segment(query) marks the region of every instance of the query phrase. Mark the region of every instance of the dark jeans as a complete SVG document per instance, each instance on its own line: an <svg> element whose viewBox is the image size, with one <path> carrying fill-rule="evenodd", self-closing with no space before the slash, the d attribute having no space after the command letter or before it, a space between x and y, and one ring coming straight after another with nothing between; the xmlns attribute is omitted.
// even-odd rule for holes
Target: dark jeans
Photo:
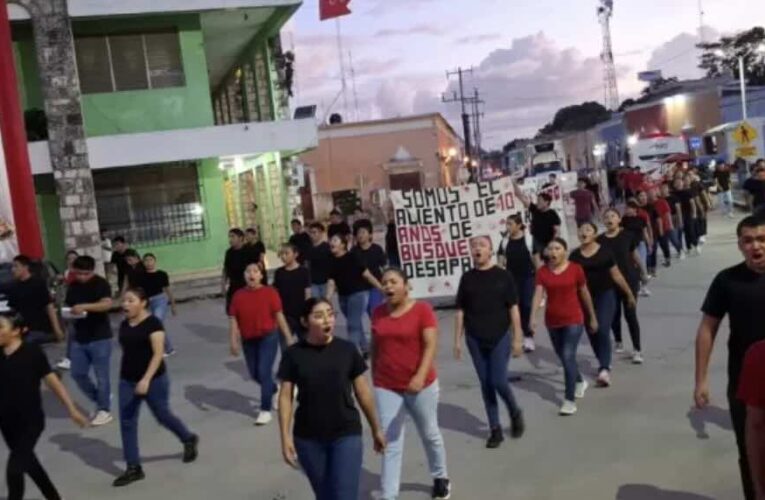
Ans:
<svg viewBox="0 0 765 500"><path fill-rule="evenodd" d="M50 343L56 341L55 336L52 332L48 332L32 330L25 333L23 337L24 342L32 344L41 344Z"/></svg>
<svg viewBox="0 0 765 500"><path fill-rule="evenodd" d="M696 219L696 232L697 238L699 237L706 236L707 232L707 222L706 213L704 215Z"/></svg>
<svg viewBox="0 0 765 500"><path fill-rule="evenodd" d="M481 345L480 341L466 332L466 343L481 385L481 391L489 423L491 429L501 428L497 395L501 398L511 416L519 414L520 410L508 381L507 371L510 358L511 343L509 334L505 334L502 338L492 349Z"/></svg>
<svg viewBox="0 0 765 500"><path fill-rule="evenodd" d="M592 347L595 355L599 363L599 370L611 370L612 353L610 335L611 326L616 313L617 301L616 291L610 290L593 297L593 303L599 327L598 331L593 335L588 335Z"/></svg>
<svg viewBox="0 0 765 500"><path fill-rule="evenodd" d="M92 401L96 403L99 411L110 411L110 360L112 345L112 339L106 339L85 343L81 343L74 340L70 348L71 376L83 393ZM91 366L95 375L96 383L94 384L90 377Z"/></svg>
<svg viewBox="0 0 765 500"><path fill-rule="evenodd" d="M686 245L686 249L689 250L696 247L698 243L697 227L698 225L697 219L686 218L684 217L684 226L683 228L685 241Z"/></svg>
<svg viewBox="0 0 765 500"><path fill-rule="evenodd" d="M683 227L674 227L669 233L669 239L671 243L675 250L679 253L683 250Z"/></svg>
<svg viewBox="0 0 765 500"><path fill-rule="evenodd" d="M6 476L8 491L7 500L20 500L24 499L25 487L24 474L28 474L32 479L46 500L60 500L61 497L34 453L35 446L44 428L44 421L34 423L30 422L18 423L0 422L0 430L9 450L9 454L6 469Z"/></svg>
<svg viewBox="0 0 765 500"><path fill-rule="evenodd" d="M621 292L617 292L617 296L616 311L611 326L614 336L615 341L622 344L622 312L627 323L634 351L641 351L641 339L640 326L637 314L637 308L631 310L626 304L626 299ZM639 285L638 282L630 282L629 285L637 301Z"/></svg>
<svg viewBox="0 0 765 500"><path fill-rule="evenodd" d="M374 310L385 301L383 294L379 289L375 288L371 288L368 293L367 308L367 313L371 321Z"/></svg>
<svg viewBox="0 0 765 500"><path fill-rule="evenodd" d="M564 369L565 391L565 400L575 402L575 393L576 383L583 380L578 368L576 357L576 353L578 345L584 330L583 325L570 325L558 328L552 328L548 327L549 334L555 351L561 361Z"/></svg>
<svg viewBox="0 0 765 500"><path fill-rule="evenodd" d="M670 261L671 257L669 242L669 231L663 235L659 236L654 239L652 248L650 250L647 267L654 270L657 266L658 260L658 250L661 249L665 261Z"/></svg>
<svg viewBox="0 0 765 500"><path fill-rule="evenodd" d="M278 339L279 335L278 331L274 331L261 338L244 340L243 339L242 346L243 353L250 376L260 385L261 391L261 396L260 403L262 411L270 412L272 408L272 404L273 396L276 391L276 383L274 379L273 368L278 350L279 341Z"/></svg>
<svg viewBox="0 0 765 500"><path fill-rule="evenodd" d="M754 500L755 496L754 485L749 464L746 447L746 406L743 402L736 398L736 388L728 387L728 399L731 418L735 435L739 456L739 464L741 477L745 500Z"/></svg>
<svg viewBox="0 0 765 500"><path fill-rule="evenodd" d="M308 478L317 500L357 500L359 496L359 487L363 454L362 439L361 435L351 435L328 442L304 439L295 437L294 441L299 462Z"/></svg>
<svg viewBox="0 0 765 500"><path fill-rule="evenodd" d="M138 444L138 425L140 405L145 401L158 423L176 435L181 442L185 443L192 439L193 435L178 417L173 414L169 407L169 378L164 374L151 381L148 393L144 396L135 395L136 382L120 379L119 388L120 424L124 459L127 465L132 466L141 465Z"/></svg>
<svg viewBox="0 0 765 500"><path fill-rule="evenodd" d="M522 279L517 279L519 305L521 320L521 324L525 337L533 337L534 332L531 331L530 326L531 312L533 297L535 289L535 278L534 274L530 274L529 276Z"/></svg>

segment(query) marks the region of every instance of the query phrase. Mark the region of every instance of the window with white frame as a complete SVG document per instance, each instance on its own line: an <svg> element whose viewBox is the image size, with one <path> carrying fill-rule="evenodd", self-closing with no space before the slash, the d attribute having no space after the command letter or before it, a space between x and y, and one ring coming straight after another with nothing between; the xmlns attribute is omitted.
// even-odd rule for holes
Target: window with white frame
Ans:
<svg viewBox="0 0 765 500"><path fill-rule="evenodd" d="M178 33L174 31L160 31L160 32L87 36L76 36L75 41L76 58L82 92L86 94L179 87L185 85L185 77Z"/></svg>

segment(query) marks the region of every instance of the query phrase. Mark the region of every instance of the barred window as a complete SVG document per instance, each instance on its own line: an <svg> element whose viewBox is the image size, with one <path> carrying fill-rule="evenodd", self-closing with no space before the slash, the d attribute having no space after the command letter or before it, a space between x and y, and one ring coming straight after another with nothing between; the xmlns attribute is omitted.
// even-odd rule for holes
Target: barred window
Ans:
<svg viewBox="0 0 765 500"><path fill-rule="evenodd" d="M129 175L124 168L94 171L94 179L100 228L106 237L123 236L132 243L146 246L205 239L207 235L203 201L203 190L197 174L198 165L194 161L129 168Z"/></svg>
<svg viewBox="0 0 765 500"><path fill-rule="evenodd" d="M175 30L140 34L121 34L94 36L76 36L75 41L76 58L82 91L86 94L109 92L177 87L185 85L185 77L178 33Z"/></svg>

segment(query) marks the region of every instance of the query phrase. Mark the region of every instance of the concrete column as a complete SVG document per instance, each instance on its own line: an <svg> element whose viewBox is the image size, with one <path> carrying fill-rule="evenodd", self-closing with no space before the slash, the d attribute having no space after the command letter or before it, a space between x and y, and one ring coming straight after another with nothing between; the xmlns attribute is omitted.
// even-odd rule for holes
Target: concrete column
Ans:
<svg viewBox="0 0 765 500"><path fill-rule="evenodd" d="M101 270L102 253L95 192L88 154L81 103L81 93L77 69L73 35L67 9L67 0L14 0L28 9L32 18L38 65L48 124L50 156L60 205L60 214L66 251L72 249L95 258Z"/></svg>

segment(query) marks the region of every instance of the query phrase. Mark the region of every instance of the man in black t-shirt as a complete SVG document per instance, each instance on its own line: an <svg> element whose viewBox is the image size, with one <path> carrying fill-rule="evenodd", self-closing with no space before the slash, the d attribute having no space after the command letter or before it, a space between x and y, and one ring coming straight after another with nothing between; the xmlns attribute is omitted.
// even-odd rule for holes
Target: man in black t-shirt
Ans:
<svg viewBox="0 0 765 500"><path fill-rule="evenodd" d="M332 258L330 247L326 239L325 227L320 222L314 222L309 225L309 234L312 242L312 246L308 254L308 263L311 279L311 292L313 297L325 297L329 275L329 271Z"/></svg>
<svg viewBox="0 0 765 500"><path fill-rule="evenodd" d="M330 239L336 235L341 235L350 245L351 235L352 235L351 228L345 220L341 212L337 209L333 209L330 213L330 223L327 230L328 239Z"/></svg>
<svg viewBox="0 0 765 500"><path fill-rule="evenodd" d="M280 257L284 265L275 271L273 285L279 293L284 313L292 334L302 338L305 329L300 320L305 302L311 295L310 273L307 268L300 265L297 260L298 250L293 244L287 243L281 247ZM280 343L283 353L286 346L283 337L280 337Z"/></svg>
<svg viewBox="0 0 765 500"><path fill-rule="evenodd" d="M760 214L765 212L765 166L762 166L758 163L755 167L751 178L747 179L744 183L743 188L746 191L748 204L754 214L755 213Z"/></svg>
<svg viewBox="0 0 765 500"><path fill-rule="evenodd" d="M263 278L262 283L267 285L267 275L266 248L260 237L257 229L252 227L246 229L245 234L245 240L244 247L248 254L249 263L258 263L261 269Z"/></svg>
<svg viewBox="0 0 765 500"><path fill-rule="evenodd" d="M121 291L123 288L128 267L125 254L128 248L125 238L122 236L117 236L112 240L113 246L113 250L110 263L116 268L118 279L118 291Z"/></svg>
<svg viewBox="0 0 765 500"><path fill-rule="evenodd" d="M733 218L733 212L734 208L733 203L733 198L731 188L731 172L729 166L723 163L717 164L713 175L717 188L717 195L720 208L729 218Z"/></svg>
<svg viewBox="0 0 765 500"><path fill-rule="evenodd" d="M356 243L351 251L373 275L378 281L382 281L382 272L387 263L387 257L382 247L373 242L373 227L370 219L362 219L354 222L354 234ZM369 295L367 303L367 312L370 319L375 308L381 304L384 300L382 292L371 285L367 284Z"/></svg>
<svg viewBox="0 0 765 500"><path fill-rule="evenodd" d="M64 334L60 324L54 302L47 284L43 279L32 276L30 269L31 259L24 255L19 255L13 259L12 271L14 278L14 283L8 294L8 306L22 316L27 325L28 331L23 339L28 342L39 343L54 340L60 341L64 339Z"/></svg>
<svg viewBox="0 0 765 500"><path fill-rule="evenodd" d="M747 457L745 433L746 423L746 406L736 396L744 356L751 345L765 338L762 310L765 303L765 216L749 216L740 222L737 229L738 245L744 257L744 262L720 272L712 283L702 307L703 316L698 330L696 342L696 380L694 398L697 406L702 409L709 404L710 396L708 369L714 341L724 318L728 316L730 326L728 366L728 401L739 452L739 461L746 500L755 500L755 495Z"/></svg>
<svg viewBox="0 0 765 500"><path fill-rule="evenodd" d="M544 254L545 249L552 239L558 236L560 231L561 219L555 210L551 208L552 198L548 193L540 193L537 197L537 203L532 203L530 197L524 194L520 187L514 183L515 194L529 210L531 214L531 232L533 239L533 252L539 266L539 256Z"/></svg>
<svg viewBox="0 0 765 500"><path fill-rule="evenodd" d="M111 288L104 278L95 274L95 260L89 256L79 256L72 265L76 281L70 285L67 291L65 302L71 309L71 314L74 318L74 336L70 352L72 377L85 395L96 404L96 414L91 423L93 426L105 425L113 420L110 411L111 402L109 369L112 344L112 332L108 314L112 307ZM90 377L91 367L95 375L95 384Z"/></svg>
<svg viewBox="0 0 765 500"><path fill-rule="evenodd" d="M290 244L295 246L298 252L297 260L300 265L305 265L306 260L312 244L310 236L304 229L302 222L298 219L293 219L291 222L291 228L293 232L288 241Z"/></svg>
<svg viewBox="0 0 765 500"><path fill-rule="evenodd" d="M240 228L234 228L229 231L229 242L230 246L225 253L221 285L222 293L225 297L226 315L228 312L231 300L235 292L247 285L244 276L245 270L248 264L255 261L252 260L254 254L245 245L245 234Z"/></svg>

